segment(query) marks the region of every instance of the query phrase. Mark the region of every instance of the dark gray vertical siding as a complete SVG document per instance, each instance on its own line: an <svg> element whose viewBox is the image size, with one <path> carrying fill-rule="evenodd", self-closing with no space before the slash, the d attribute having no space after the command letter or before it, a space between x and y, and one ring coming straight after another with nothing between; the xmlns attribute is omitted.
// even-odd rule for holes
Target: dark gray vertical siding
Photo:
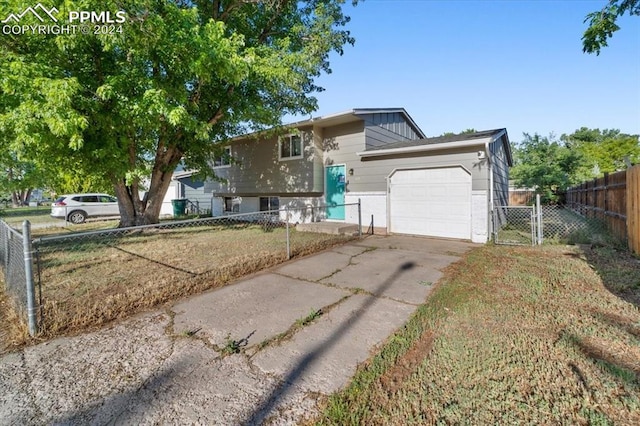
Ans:
<svg viewBox="0 0 640 426"><path fill-rule="evenodd" d="M371 114L364 114L360 116L365 122L366 143L367 147L374 147L395 142L420 139L420 137L416 132L400 113L375 113Z"/></svg>
<svg viewBox="0 0 640 426"><path fill-rule="evenodd" d="M490 149L492 158L493 180L494 206L504 206L508 205L509 196L508 191L509 186L508 182L509 178L509 167L507 155L504 144L507 141L506 136L502 136L499 140L494 141L490 146Z"/></svg>
<svg viewBox="0 0 640 426"><path fill-rule="evenodd" d="M279 146L277 137L272 137L265 140L250 139L232 144L232 155L237 162L229 167L215 169L217 176L225 181L207 180L204 192L218 194L238 194L247 193L254 194L311 193L318 190L318 183L313 178L318 166L313 163L322 163L322 159L318 155L311 132L302 132L303 140L303 159L279 160Z"/></svg>

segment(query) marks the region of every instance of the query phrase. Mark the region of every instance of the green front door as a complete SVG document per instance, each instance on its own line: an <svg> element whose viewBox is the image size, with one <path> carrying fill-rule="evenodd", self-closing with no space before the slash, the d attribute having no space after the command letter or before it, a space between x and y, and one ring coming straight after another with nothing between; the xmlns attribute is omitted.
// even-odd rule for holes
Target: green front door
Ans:
<svg viewBox="0 0 640 426"><path fill-rule="evenodd" d="M345 177L346 166L341 165L339 166L332 166L326 167L325 190L325 197L327 208L327 218L337 220L345 220L345 206L344 208L345 198L346 176Z"/></svg>

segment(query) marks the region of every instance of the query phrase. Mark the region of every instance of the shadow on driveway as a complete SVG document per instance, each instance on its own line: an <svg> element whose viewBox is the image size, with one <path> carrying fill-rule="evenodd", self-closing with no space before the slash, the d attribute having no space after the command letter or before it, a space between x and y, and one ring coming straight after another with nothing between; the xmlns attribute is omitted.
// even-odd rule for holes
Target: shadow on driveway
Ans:
<svg viewBox="0 0 640 426"><path fill-rule="evenodd" d="M281 382L270 394L253 412L248 418L247 424L260 424L266 420L272 410L280 403L302 375L309 368L319 359L334 345L339 341L348 330L356 324L377 299L376 297L369 297L362 307L356 311L348 322L344 322L331 336L328 340L323 342L315 347L315 349L306 354L295 366L290 369ZM376 290L375 294L380 294L390 287L392 283L398 279L400 275L416 266L414 262L405 262L396 269Z"/></svg>

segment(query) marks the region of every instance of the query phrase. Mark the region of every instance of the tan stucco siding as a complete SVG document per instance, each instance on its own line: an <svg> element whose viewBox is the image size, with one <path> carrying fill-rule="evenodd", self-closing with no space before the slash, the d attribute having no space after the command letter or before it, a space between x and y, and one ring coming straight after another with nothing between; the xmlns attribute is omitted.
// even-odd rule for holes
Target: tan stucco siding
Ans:
<svg viewBox="0 0 640 426"><path fill-rule="evenodd" d="M228 167L219 168L215 169L217 176L228 181L222 182L207 180L204 192L218 194L281 194L286 193L307 194L321 191L314 179L314 172L318 173L314 162L322 163L314 144L311 132L302 132L303 144L303 154L301 159L280 159L278 138L276 136L263 140L252 139L236 142L231 145L232 155L237 162Z"/></svg>
<svg viewBox="0 0 640 426"><path fill-rule="evenodd" d="M346 164L347 169L354 167L359 158L355 153L363 151L365 147L364 126L362 121L359 121L324 129L323 139L322 145L324 165L342 164Z"/></svg>

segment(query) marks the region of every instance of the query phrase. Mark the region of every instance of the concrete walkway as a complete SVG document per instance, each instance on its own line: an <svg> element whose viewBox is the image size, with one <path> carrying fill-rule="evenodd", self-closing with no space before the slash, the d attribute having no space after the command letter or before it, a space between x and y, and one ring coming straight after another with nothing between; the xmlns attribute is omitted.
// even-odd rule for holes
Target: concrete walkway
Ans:
<svg viewBox="0 0 640 426"><path fill-rule="evenodd" d="M315 413L318 396L333 393L346 385L356 369L394 331L400 327L426 298L445 267L475 246L469 243L421 238L393 236L371 237L282 265L247 278L232 285L179 302L165 310L145 314L99 331L69 338L62 338L0 357L0 424L208 424L225 425L248 424L291 424Z"/></svg>

